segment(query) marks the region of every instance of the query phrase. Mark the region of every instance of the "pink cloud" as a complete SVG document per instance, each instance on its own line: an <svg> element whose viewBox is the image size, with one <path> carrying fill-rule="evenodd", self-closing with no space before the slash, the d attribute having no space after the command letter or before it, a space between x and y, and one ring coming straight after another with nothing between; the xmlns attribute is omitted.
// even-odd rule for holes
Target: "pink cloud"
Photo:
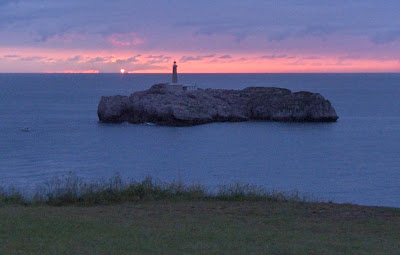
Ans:
<svg viewBox="0 0 400 255"><path fill-rule="evenodd" d="M64 33L60 34L56 34L52 36L47 39L48 41L70 43L75 40L82 40L86 38L87 37L85 34L71 33Z"/></svg>
<svg viewBox="0 0 400 255"><path fill-rule="evenodd" d="M56 73L78 73L91 74L95 74L100 73L99 70L63 70L65 71L55 72Z"/></svg>
<svg viewBox="0 0 400 255"><path fill-rule="evenodd" d="M139 38L136 33L115 33L108 37L108 41L114 46L121 47L126 47L139 45L144 43L144 39Z"/></svg>

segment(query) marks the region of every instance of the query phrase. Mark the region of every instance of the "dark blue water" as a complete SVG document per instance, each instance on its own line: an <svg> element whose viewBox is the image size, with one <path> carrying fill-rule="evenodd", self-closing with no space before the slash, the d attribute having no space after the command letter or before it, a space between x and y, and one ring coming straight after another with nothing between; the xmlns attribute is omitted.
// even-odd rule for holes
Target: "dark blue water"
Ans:
<svg viewBox="0 0 400 255"><path fill-rule="evenodd" d="M142 178L148 174L163 181L182 180L187 183L199 182L212 187L223 183L240 182L262 185L269 189L288 191L296 190L302 193L338 202L351 202L370 205L400 206L400 74L182 74L179 81L187 83L196 83L203 88L228 88L239 89L249 86L272 86L289 88L294 91L307 90L320 93L331 101L341 119L336 123L283 123L267 122L219 123L180 128L124 124L114 125L99 123L96 114L98 101L102 95L129 94L135 91L146 89L154 83L169 81L171 75L137 74L128 75L98 74L94 75L58 74L0 74L0 184L23 186L31 186L50 178L72 171L85 178L109 177L118 171L125 177ZM32 132L20 132L23 127L29 127Z"/></svg>

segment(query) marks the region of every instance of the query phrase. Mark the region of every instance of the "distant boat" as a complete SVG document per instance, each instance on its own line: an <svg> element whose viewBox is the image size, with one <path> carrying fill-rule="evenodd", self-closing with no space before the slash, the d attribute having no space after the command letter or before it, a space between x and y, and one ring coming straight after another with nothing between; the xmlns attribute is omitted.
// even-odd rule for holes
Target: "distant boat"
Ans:
<svg viewBox="0 0 400 255"><path fill-rule="evenodd" d="M23 132L27 132L31 131L31 129L26 127L27 128L22 128L21 131Z"/></svg>

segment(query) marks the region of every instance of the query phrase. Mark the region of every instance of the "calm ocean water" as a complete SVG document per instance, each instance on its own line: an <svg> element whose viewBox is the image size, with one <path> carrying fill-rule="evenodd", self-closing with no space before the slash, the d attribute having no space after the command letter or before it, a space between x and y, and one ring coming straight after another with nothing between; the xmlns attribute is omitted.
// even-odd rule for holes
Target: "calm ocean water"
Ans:
<svg viewBox="0 0 400 255"><path fill-rule="evenodd" d="M336 123L281 123L267 122L219 123L180 128L124 124L116 125L98 123L96 110L101 95L129 94L135 91L146 89L154 83L169 81L171 75L153 74L132 74L128 75L110 74L0 74L0 184L28 187L71 171L85 178L111 177L117 171L127 178L142 178L148 174L163 181L182 180L187 183L199 182L211 187L236 181L260 185L272 190L295 191L338 202L351 202L369 205L400 206L400 74L180 74L180 82L195 83L202 88L220 88L241 89L248 86L271 86L288 88L294 91L305 90L320 93L331 101L341 119ZM21 132L23 127L29 127L32 132Z"/></svg>

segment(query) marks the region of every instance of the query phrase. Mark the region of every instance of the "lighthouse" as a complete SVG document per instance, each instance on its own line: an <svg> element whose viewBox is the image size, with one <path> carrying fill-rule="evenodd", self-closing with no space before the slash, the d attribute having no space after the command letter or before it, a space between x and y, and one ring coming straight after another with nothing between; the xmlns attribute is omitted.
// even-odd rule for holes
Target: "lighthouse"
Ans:
<svg viewBox="0 0 400 255"><path fill-rule="evenodd" d="M175 60L173 63L173 69L172 78L172 82L173 84L177 84L178 83L177 70L177 65Z"/></svg>
<svg viewBox="0 0 400 255"><path fill-rule="evenodd" d="M197 85L179 84L178 85L178 80L177 67L178 67L175 60L173 63L172 78L172 83L169 83L165 85L168 89L175 91L181 90L186 91L197 90Z"/></svg>

